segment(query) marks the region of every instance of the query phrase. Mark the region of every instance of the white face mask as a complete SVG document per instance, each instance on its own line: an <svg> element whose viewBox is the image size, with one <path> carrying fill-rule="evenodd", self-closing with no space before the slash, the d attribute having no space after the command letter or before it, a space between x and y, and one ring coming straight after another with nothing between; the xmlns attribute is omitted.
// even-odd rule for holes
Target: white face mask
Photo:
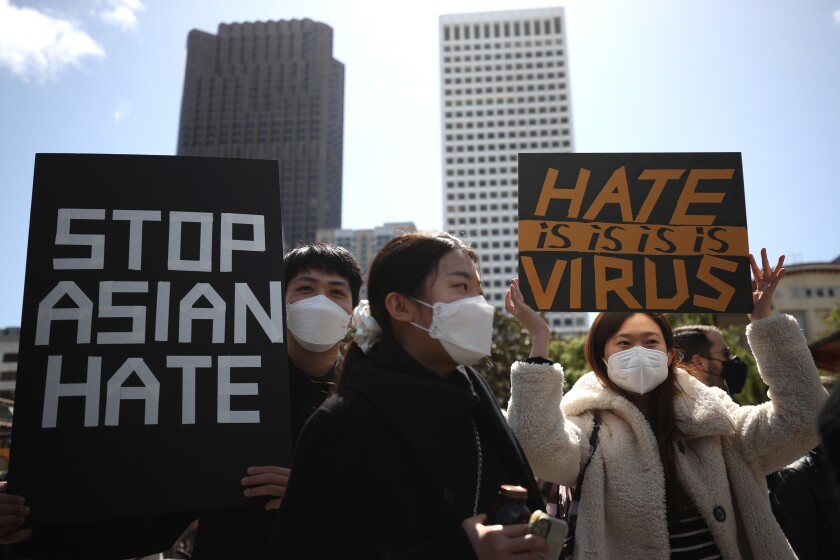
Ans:
<svg viewBox="0 0 840 560"><path fill-rule="evenodd" d="M287 327L290 332L303 348L312 352L324 352L332 348L346 336L350 315L336 303L324 295L316 295L287 305Z"/></svg>
<svg viewBox="0 0 840 560"><path fill-rule="evenodd" d="M432 319L429 329L412 322L411 324L429 333L430 337L440 341L445 351L457 364L469 366L491 353L494 307L486 302L482 295L460 299L450 303L438 302L432 305L414 298L417 302L433 309Z"/></svg>
<svg viewBox="0 0 840 560"><path fill-rule="evenodd" d="M668 374L668 355L661 350L651 349L640 346L635 347L612 354L609 359L604 361L607 365L607 373L610 380L622 389L641 395L650 392L664 382Z"/></svg>

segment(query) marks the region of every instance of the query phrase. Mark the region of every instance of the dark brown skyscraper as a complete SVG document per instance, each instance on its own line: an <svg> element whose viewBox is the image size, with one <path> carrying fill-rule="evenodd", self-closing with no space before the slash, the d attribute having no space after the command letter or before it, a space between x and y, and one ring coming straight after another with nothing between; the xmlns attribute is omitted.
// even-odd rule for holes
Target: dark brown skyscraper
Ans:
<svg viewBox="0 0 840 560"><path fill-rule="evenodd" d="M341 225L344 65L332 57L332 29L324 24L304 19L287 21L220 24L216 35L196 30L189 32L187 60L177 150L178 155L262 158L279 160L286 242L289 247L300 241L315 241L318 227L337 228Z"/></svg>

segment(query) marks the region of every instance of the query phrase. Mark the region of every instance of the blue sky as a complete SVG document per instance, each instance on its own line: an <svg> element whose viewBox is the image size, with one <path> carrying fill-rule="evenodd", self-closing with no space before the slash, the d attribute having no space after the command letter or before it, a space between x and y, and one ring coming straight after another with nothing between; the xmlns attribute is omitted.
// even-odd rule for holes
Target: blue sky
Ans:
<svg viewBox="0 0 840 560"><path fill-rule="evenodd" d="M789 262L828 261L840 254L840 0L796 2L736 0L599 0L569 0L563 3L504 0L431 0L417 3L333 0L274 1L246 0L0 0L0 327L20 324L34 156L40 152L175 154L187 34L193 28L215 33L218 23L310 17L334 28L334 54L346 66L343 226L368 229L387 221L412 221L426 229L442 227L438 46L439 14L563 5L566 9L574 135L578 152L738 151L743 153L749 233L753 250L765 244L772 254L786 253Z"/></svg>

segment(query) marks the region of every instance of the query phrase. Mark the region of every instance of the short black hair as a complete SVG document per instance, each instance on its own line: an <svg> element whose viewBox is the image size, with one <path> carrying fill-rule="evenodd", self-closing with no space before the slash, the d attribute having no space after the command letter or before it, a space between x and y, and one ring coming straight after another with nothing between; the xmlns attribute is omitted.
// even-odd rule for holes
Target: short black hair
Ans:
<svg viewBox="0 0 840 560"><path fill-rule="evenodd" d="M314 270L338 275L347 280L350 286L353 306L359 305L359 292L363 282L361 268L354 256L346 249L337 245L320 242L296 246L284 256L284 279L286 286L297 276L304 272Z"/></svg>
<svg viewBox="0 0 840 560"><path fill-rule="evenodd" d="M690 363L692 356L696 354L701 356L708 357L711 347L711 342L707 333L712 332L720 334L720 330L716 327L708 325L686 325L674 329L674 346L678 351L677 357L680 362L685 363Z"/></svg>

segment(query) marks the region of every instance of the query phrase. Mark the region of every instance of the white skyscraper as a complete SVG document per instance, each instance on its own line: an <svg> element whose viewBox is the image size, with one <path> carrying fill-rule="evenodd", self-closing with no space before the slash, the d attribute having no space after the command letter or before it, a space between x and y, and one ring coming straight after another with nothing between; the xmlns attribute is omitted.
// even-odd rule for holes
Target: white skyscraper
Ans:
<svg viewBox="0 0 840 560"><path fill-rule="evenodd" d="M518 201L517 182L517 154L523 152L574 152L566 41L564 9L552 8L446 15L440 17L440 47L444 206L445 229L467 240L479 251L482 278L488 302L501 309L504 304L504 295L511 278L517 274ZM557 313L547 315L553 331L564 334L585 332L589 325L586 313Z"/></svg>

